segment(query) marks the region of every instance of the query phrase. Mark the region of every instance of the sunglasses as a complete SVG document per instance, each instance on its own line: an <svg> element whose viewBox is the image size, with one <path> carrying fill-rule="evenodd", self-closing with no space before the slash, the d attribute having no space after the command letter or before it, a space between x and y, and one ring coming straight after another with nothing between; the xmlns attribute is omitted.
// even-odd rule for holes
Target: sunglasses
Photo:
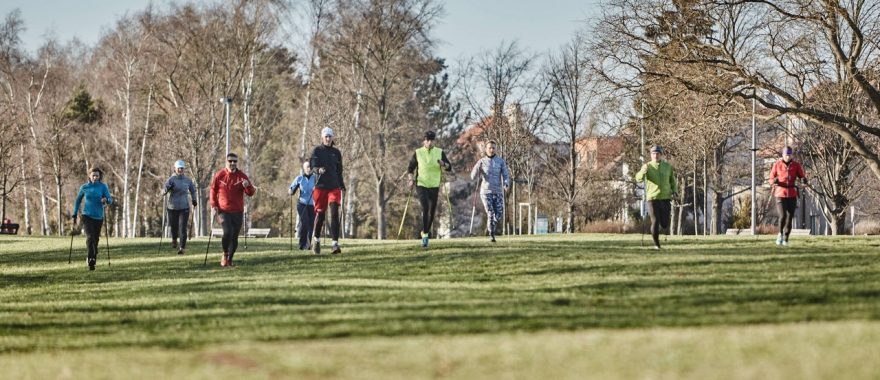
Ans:
<svg viewBox="0 0 880 380"><path fill-rule="evenodd" d="M236 163L239 161L235 160L227 160L227 162L232 163Z"/></svg>

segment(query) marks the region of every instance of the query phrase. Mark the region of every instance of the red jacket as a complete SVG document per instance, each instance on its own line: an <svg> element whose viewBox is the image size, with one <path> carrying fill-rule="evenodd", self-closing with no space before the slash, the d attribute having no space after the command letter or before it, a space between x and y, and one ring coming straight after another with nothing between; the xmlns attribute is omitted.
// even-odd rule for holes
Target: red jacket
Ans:
<svg viewBox="0 0 880 380"><path fill-rule="evenodd" d="M213 178L210 187L210 204L212 208L217 207L220 212L233 213L242 213L244 210L244 194L251 196L254 194L256 189L250 181L246 174L239 170L232 172L225 168L217 172ZM241 185L246 179L249 183L247 187Z"/></svg>
<svg viewBox="0 0 880 380"><path fill-rule="evenodd" d="M771 170L769 181L771 185L776 185L774 196L781 198L795 198L799 195L795 185L795 181L799 178L805 178L805 174L803 168L798 162L793 160L787 165L782 159L776 161Z"/></svg>

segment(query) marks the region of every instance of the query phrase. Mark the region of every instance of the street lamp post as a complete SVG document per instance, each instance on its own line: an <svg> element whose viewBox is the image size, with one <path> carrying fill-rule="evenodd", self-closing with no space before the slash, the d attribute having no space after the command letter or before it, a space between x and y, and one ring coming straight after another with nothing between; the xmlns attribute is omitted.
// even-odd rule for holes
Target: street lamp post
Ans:
<svg viewBox="0 0 880 380"><path fill-rule="evenodd" d="M751 156L751 232L754 237L757 233L756 229L757 211L756 177L756 155L757 151L756 144L756 91L753 87L752 110L752 133Z"/></svg>
<svg viewBox="0 0 880 380"><path fill-rule="evenodd" d="M221 97L220 99L221 103L224 103L225 107L225 128L226 140L225 151L228 156L230 149L230 108L232 101L232 97Z"/></svg>

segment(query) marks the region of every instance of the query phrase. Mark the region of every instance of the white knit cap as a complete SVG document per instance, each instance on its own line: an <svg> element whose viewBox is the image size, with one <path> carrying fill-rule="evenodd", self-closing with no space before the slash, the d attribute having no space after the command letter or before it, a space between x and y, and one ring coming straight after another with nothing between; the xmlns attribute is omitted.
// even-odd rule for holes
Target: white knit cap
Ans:
<svg viewBox="0 0 880 380"><path fill-rule="evenodd" d="M332 129L328 127L326 127L322 129L321 134L322 137L326 136L330 136L333 137L334 135L334 133Z"/></svg>

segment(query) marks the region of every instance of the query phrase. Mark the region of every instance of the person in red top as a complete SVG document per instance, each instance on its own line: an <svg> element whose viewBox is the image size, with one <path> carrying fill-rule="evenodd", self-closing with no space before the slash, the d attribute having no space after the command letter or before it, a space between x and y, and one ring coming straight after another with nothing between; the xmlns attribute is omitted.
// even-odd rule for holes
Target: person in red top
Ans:
<svg viewBox="0 0 880 380"><path fill-rule="evenodd" d="M806 178L805 173L800 163L792 159L793 149L789 146L785 146L782 151L782 158L775 162L771 170L769 182L775 187L774 195L777 199L777 212L779 215L779 234L776 241L776 245L787 245L792 227L792 219L797 206L798 189L796 186L796 179L801 178L806 184Z"/></svg>
<svg viewBox="0 0 880 380"><path fill-rule="evenodd" d="M238 156L234 153L228 153L226 159L226 167L215 174L210 185L210 203L213 214L220 216L223 230L222 244L223 254L220 265L226 267L233 267L233 257L238 244L238 237L243 224L244 201L244 195L253 196L256 190L249 180L248 176L237 168Z"/></svg>

